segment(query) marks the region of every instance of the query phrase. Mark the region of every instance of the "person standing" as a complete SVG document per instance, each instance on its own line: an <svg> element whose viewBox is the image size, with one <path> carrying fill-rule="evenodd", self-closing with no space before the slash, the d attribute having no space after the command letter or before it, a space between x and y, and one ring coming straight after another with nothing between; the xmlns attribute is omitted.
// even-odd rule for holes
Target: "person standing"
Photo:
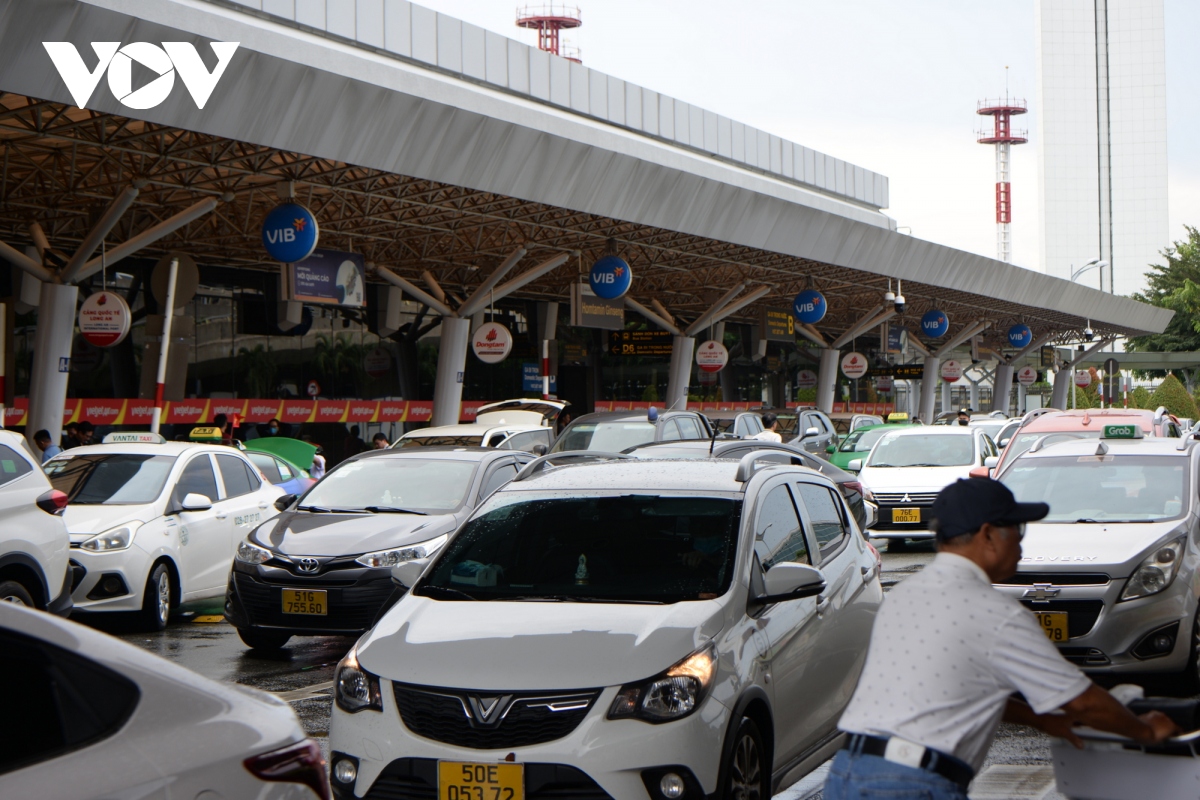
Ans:
<svg viewBox="0 0 1200 800"><path fill-rule="evenodd" d="M68 449L78 446L79 442L79 427L77 422L69 422L63 427L62 449Z"/></svg>
<svg viewBox="0 0 1200 800"><path fill-rule="evenodd" d="M309 471L310 476L315 480L319 480L325 475L326 469L326 460L323 454L323 448L317 445Z"/></svg>
<svg viewBox="0 0 1200 800"><path fill-rule="evenodd" d="M377 450L385 450L389 448L390 444L385 434L381 432L377 432L372 439L372 449Z"/></svg>
<svg viewBox="0 0 1200 800"><path fill-rule="evenodd" d="M81 420L78 425L78 446L87 446L93 444L95 431L93 424L86 420Z"/></svg>
<svg viewBox="0 0 1200 800"><path fill-rule="evenodd" d="M41 462L43 464L47 462L50 458L63 452L61 447L54 444L51 436L48 431L43 429L36 432L34 436L34 441L38 448L42 451Z"/></svg>
<svg viewBox="0 0 1200 800"><path fill-rule="evenodd" d="M782 443L782 437L777 431L778 422L777 417L773 412L764 412L761 418L764 430L747 438L763 441L778 443Z"/></svg>
<svg viewBox="0 0 1200 800"><path fill-rule="evenodd" d="M863 671L838 728L850 734L846 746L836 755L823 790L823 800L855 800L885 796L898 800L967 800L966 788L983 762L1000 721L1026 725L1081 746L1072 729L1077 722L1148 744L1158 743L1177 732L1174 722L1158 711L1136 716L1064 658L1043 632L1032 614L1016 599L997 592L992 586L1016 573L1025 523L1044 518L1050 510L1045 503L1019 503L1005 485L984 477L959 480L940 491L930 511L939 554L922 572L903 581L887 595L876 618Z"/></svg>

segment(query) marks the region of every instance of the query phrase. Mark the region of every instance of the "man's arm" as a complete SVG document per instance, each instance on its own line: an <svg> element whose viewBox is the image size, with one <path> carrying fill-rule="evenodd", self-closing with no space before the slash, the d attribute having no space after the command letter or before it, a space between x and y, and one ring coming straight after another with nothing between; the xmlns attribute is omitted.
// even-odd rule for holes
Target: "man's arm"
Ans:
<svg viewBox="0 0 1200 800"><path fill-rule="evenodd" d="M1003 717L1003 721L1027 726L1041 731L1052 737L1065 739L1078 748L1082 748L1083 743L1074 732L1075 719L1064 713L1054 713L1039 715L1025 702L1016 698L1009 698Z"/></svg>
<svg viewBox="0 0 1200 800"><path fill-rule="evenodd" d="M1145 744L1155 744L1178 733L1178 728L1170 718L1160 712L1154 711L1139 716L1132 713L1109 693L1095 684L1091 684L1088 689L1062 707L1063 714L1036 714L1024 701L1009 699L1004 715L1004 721L1029 726L1059 738L1065 738L1078 748L1083 744L1072 730L1073 725L1080 723L1096 729L1115 733Z"/></svg>

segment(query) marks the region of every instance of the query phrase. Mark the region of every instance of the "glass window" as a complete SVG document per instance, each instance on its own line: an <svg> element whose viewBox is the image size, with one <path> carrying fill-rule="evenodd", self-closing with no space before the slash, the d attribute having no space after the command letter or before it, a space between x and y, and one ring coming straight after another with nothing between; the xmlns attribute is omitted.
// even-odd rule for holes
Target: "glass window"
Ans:
<svg viewBox="0 0 1200 800"><path fill-rule="evenodd" d="M397 509L417 511L421 513L441 513L458 508L464 504L478 464L474 461L403 457L385 457L365 459L343 463L330 472L303 497L301 507L352 511Z"/></svg>
<svg viewBox="0 0 1200 800"><path fill-rule="evenodd" d="M770 490L760 505L756 526L755 551L764 572L777 563L788 562L811 563L805 536L787 487L782 484Z"/></svg>
<svg viewBox="0 0 1200 800"><path fill-rule="evenodd" d="M662 437L662 441L668 441L679 440L683 438L678 425L676 419L672 418L665 421L662 426L663 433Z"/></svg>
<svg viewBox="0 0 1200 800"><path fill-rule="evenodd" d="M1189 499L1188 458L1184 456L1116 456L1110 454L1063 457L1032 457L1015 461L1001 478L1020 502L1045 502L1052 506L1045 522L1076 523L1109 522L1147 522L1178 518L1188 512Z"/></svg>
<svg viewBox="0 0 1200 800"><path fill-rule="evenodd" d="M874 448L866 466L879 468L924 466L929 467L964 466L975 464L975 448L973 435L964 429L962 434L916 434L904 435L900 432L892 432L880 439Z"/></svg>
<svg viewBox="0 0 1200 800"><path fill-rule="evenodd" d="M705 438L698 422L694 417L688 416L683 416L675 418L680 430L682 439L698 439Z"/></svg>
<svg viewBox="0 0 1200 800"><path fill-rule="evenodd" d="M159 497L176 459L172 456L157 456L130 454L91 454L52 459L43 466L53 488L66 493L71 504L103 504L110 505L151 503Z"/></svg>
<svg viewBox="0 0 1200 800"><path fill-rule="evenodd" d="M485 484L481 490L480 497L487 497L494 491L510 481L517 475L517 468L513 465L509 464L498 468L486 479Z"/></svg>
<svg viewBox="0 0 1200 800"><path fill-rule="evenodd" d="M215 477L208 454L193 458L185 467L176 486L175 499L180 503L187 494L194 493L203 495L215 503L219 498Z"/></svg>
<svg viewBox="0 0 1200 800"><path fill-rule="evenodd" d="M288 480L282 476L280 469L281 463L276 461L273 457L262 453L250 453L249 458L263 473L269 482L276 485Z"/></svg>
<svg viewBox="0 0 1200 800"><path fill-rule="evenodd" d="M583 422L569 426L552 449L553 453L580 450L597 450L611 452L619 452L628 448L654 441L656 428L654 423L638 421L622 421L618 422L589 423Z"/></svg>
<svg viewBox="0 0 1200 800"><path fill-rule="evenodd" d="M488 439L485 446L495 448L502 444L508 436L508 432L504 431L500 431L491 434Z"/></svg>
<svg viewBox="0 0 1200 800"><path fill-rule="evenodd" d="M238 497L252 492L249 476L240 459L235 456L225 455L216 455L217 461L225 487L226 498Z"/></svg>
<svg viewBox="0 0 1200 800"><path fill-rule="evenodd" d="M747 421L747 427L750 435L753 435L763 431L764 428L759 417L755 415L752 415L745 418Z"/></svg>
<svg viewBox="0 0 1200 800"><path fill-rule="evenodd" d="M841 502L827 487L804 483L797 483L798 496L806 508L818 546L822 552L827 552L837 547L841 542L847 531L847 524Z"/></svg>
<svg viewBox="0 0 1200 800"><path fill-rule="evenodd" d="M614 494L582 495L575 491L505 492L494 495L448 544L416 593L441 600L552 599L567 602L673 602L713 599L727 591L733 577L741 501L731 498L709 496Z"/></svg>
<svg viewBox="0 0 1200 800"><path fill-rule="evenodd" d="M7 446L0 445L0 486L31 472L33 468L25 458Z"/></svg>
<svg viewBox="0 0 1200 800"><path fill-rule="evenodd" d="M518 450L532 452L534 446L541 444L548 447L550 443L550 429L539 430L516 433L511 436L500 445L498 449Z"/></svg>
<svg viewBox="0 0 1200 800"><path fill-rule="evenodd" d="M281 460L276 460L276 464L282 481L287 481L293 479L296 475L288 464Z"/></svg>
<svg viewBox="0 0 1200 800"><path fill-rule="evenodd" d="M401 437L394 446L398 448L407 448L429 446L479 447L482 443L482 434L478 435L448 435Z"/></svg>
<svg viewBox="0 0 1200 800"><path fill-rule="evenodd" d="M895 430L885 427L867 429L860 429L850 432L839 447L840 452L868 452L876 442L885 434Z"/></svg>
<svg viewBox="0 0 1200 800"><path fill-rule="evenodd" d="M1047 431L1035 432L1023 432L1014 434L1007 449L1006 463L1011 463L1012 459L1026 452L1040 439L1047 436L1054 437L1047 440L1047 444L1075 439L1095 439L1100 437L1102 429L1084 430L1065 432L1051 432Z"/></svg>
<svg viewBox="0 0 1200 800"><path fill-rule="evenodd" d="M251 492L256 492L261 488L262 482L256 470L251 467L245 460L238 459L246 473L248 478Z"/></svg>

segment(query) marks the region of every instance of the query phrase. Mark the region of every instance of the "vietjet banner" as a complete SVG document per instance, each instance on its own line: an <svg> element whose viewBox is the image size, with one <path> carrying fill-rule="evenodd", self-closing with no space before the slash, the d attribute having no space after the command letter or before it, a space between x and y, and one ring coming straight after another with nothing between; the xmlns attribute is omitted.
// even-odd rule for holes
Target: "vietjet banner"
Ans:
<svg viewBox="0 0 1200 800"><path fill-rule="evenodd" d="M355 424L394 422L428 422L432 415L432 401L391 401L239 399L191 399L166 403L162 419L163 424L198 424L211 421L216 414L239 415L244 423L265 423L274 418L293 424L316 422ZM66 401L63 411L63 424L85 420L97 425L115 425L150 426L154 401L139 399L85 399L71 398ZM28 398L18 398L11 407L5 409L4 425L10 427L27 425ZM474 422L479 407L495 401L468 401L461 404L460 422Z"/></svg>

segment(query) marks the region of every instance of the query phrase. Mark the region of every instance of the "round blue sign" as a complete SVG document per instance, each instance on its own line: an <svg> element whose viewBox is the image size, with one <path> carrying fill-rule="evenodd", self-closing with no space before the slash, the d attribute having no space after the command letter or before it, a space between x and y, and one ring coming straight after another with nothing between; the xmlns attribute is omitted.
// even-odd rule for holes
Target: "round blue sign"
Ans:
<svg viewBox="0 0 1200 800"><path fill-rule="evenodd" d="M632 280L632 274L629 266L622 258L612 255L601 257L593 266L589 275L590 287L596 296L606 299L616 299L621 297L629 290Z"/></svg>
<svg viewBox="0 0 1200 800"><path fill-rule="evenodd" d="M795 296L793 303L793 315L801 324L816 324L823 319L827 311L827 301L819 291L809 289L802 291Z"/></svg>
<svg viewBox="0 0 1200 800"><path fill-rule="evenodd" d="M303 260L309 256L317 246L319 231L316 219L308 209L296 203L286 203L278 206L268 213L262 224L262 240L265 248L270 256L277 261L285 263L295 263Z"/></svg>
<svg viewBox="0 0 1200 800"><path fill-rule="evenodd" d="M939 338L945 335L949 330L950 325L948 317L943 311L936 309L932 309L923 316L921 321L922 331L927 337L934 338Z"/></svg>
<svg viewBox="0 0 1200 800"><path fill-rule="evenodd" d="M1032 332L1028 325L1022 324L1017 324L1010 328L1007 335L1010 346L1021 349L1029 345L1032 340Z"/></svg>

